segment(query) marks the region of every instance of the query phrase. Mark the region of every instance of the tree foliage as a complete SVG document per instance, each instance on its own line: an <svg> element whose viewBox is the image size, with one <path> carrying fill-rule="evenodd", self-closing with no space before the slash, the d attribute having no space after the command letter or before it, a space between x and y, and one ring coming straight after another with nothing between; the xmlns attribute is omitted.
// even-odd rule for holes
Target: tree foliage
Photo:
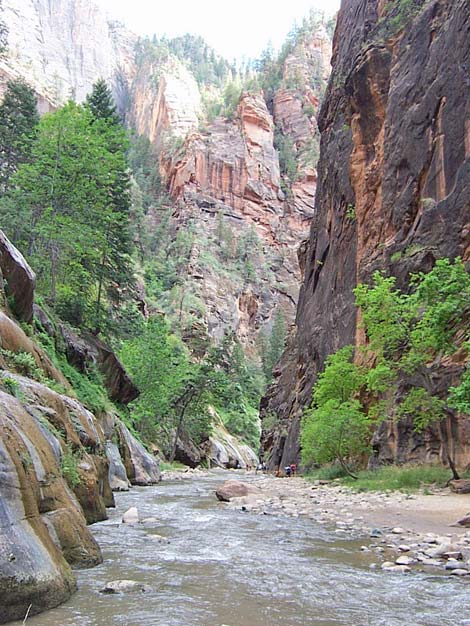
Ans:
<svg viewBox="0 0 470 626"><path fill-rule="evenodd" d="M302 438L304 461L320 463L340 458L343 427L349 427L353 438L358 434L366 435L366 425L376 419L412 419L415 431L420 432L451 414L452 409L470 414L470 371L467 366L456 385L438 393L433 376L436 372L436 363L444 357L451 357L461 350L468 355L470 332L470 275L461 259L457 258L453 261L446 259L438 260L431 272L412 275L407 293L397 289L395 278L375 272L372 285L359 284L354 291L367 338L361 359L369 365L361 368L351 362L352 348L346 347L327 359L325 370L319 377L314 389L312 407L305 413ZM451 469L457 475L450 451L446 451ZM360 403L365 393L368 398L367 408ZM365 451L359 436L357 452ZM347 449L349 455L354 454L354 449ZM336 426L327 421L329 415Z"/></svg>
<svg viewBox="0 0 470 626"><path fill-rule="evenodd" d="M110 303L119 301L119 293L131 279L128 190L125 175L126 167L124 150L126 146L124 130L113 121L95 118L89 109L70 102L53 113L45 115L38 124L34 140L31 144L28 163L21 163L11 179L11 189L2 202L0 214L5 229L16 245L22 249L37 272L39 289L59 315L76 326L86 325L92 327L108 317L103 309L102 293L105 289Z"/></svg>
<svg viewBox="0 0 470 626"><path fill-rule="evenodd" d="M28 161L31 147L34 137L34 132L39 120L36 97L32 88L21 79L9 80L0 109L0 191L4 192L8 189L10 178L16 171L19 165Z"/></svg>

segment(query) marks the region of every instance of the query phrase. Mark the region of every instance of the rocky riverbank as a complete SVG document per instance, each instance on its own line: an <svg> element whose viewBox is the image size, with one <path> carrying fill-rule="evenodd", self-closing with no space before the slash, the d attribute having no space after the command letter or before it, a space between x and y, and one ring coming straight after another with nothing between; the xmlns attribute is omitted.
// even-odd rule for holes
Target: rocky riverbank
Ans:
<svg viewBox="0 0 470 626"><path fill-rule="evenodd" d="M417 569L465 576L470 582L470 529L456 523L470 512L470 495L454 495L448 489L436 490L431 495L375 492L359 493L337 483L323 484L319 481L312 483L300 478L281 479L266 475L254 475L246 474L240 479L248 481L248 494L240 497L231 497L227 507L258 514L309 518L320 524L335 528L335 533L342 537L365 538L361 551L374 553L378 559L370 567L405 573Z"/></svg>

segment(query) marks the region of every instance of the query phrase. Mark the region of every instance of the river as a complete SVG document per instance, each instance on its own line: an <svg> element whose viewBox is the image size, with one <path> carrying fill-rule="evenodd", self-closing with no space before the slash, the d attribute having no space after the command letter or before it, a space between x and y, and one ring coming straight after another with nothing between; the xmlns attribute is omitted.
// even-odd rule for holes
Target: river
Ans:
<svg viewBox="0 0 470 626"><path fill-rule="evenodd" d="M79 591L63 606L27 620L29 626L337 626L470 626L470 587L468 582L451 577L418 573L399 575L369 568L376 556L358 549L369 540L341 540L334 532L308 519L258 515L228 509L216 500L214 493L215 486L232 474L216 471L197 479L164 482L153 488L133 488L130 492L116 495L117 507L109 511L110 519L93 526L94 535L102 547L105 563L93 569L77 572ZM117 579L131 579L143 582L151 588L147 593L104 595L98 592L106 582ZM120 524L122 513L132 506L137 506L141 517L157 517L158 523L133 526ZM155 534L167 537L170 543L161 543Z"/></svg>

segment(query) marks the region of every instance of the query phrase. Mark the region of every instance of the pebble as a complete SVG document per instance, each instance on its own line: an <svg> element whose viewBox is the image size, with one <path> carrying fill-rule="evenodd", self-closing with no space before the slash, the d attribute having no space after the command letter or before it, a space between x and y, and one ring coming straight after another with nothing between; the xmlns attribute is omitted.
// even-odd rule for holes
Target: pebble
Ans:
<svg viewBox="0 0 470 626"><path fill-rule="evenodd" d="M400 528L401 527L396 527L391 530L392 534L405 534L405 533L404 529Z"/></svg>
<svg viewBox="0 0 470 626"><path fill-rule="evenodd" d="M402 544L398 546L398 550L402 552L409 552L411 548L410 547L410 546L403 544Z"/></svg>
<svg viewBox="0 0 470 626"><path fill-rule="evenodd" d="M448 570L458 570L462 569L462 563L456 560L451 559L450 558L445 565L445 569Z"/></svg>
<svg viewBox="0 0 470 626"><path fill-rule="evenodd" d="M466 576L470 574L470 571L463 569L454 569L451 573L451 575L460 576Z"/></svg>

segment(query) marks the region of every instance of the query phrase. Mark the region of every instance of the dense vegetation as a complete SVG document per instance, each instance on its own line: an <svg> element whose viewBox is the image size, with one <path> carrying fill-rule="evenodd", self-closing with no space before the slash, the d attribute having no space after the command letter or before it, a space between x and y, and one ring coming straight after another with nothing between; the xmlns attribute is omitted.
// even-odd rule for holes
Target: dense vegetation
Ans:
<svg viewBox="0 0 470 626"><path fill-rule="evenodd" d="M215 232L206 234L203 247L191 215L176 228L172 208L160 180L153 146L146 138L127 133L116 110L110 90L103 81L98 81L83 105L70 102L39 119L34 91L20 80L10 82L0 109L0 219L4 230L37 272L39 298L53 323L60 319L78 332L86 329L108 341L121 355L142 394L131 408L131 420L144 437L160 445L171 459L174 455L176 436L202 441L210 432L209 406L216 410L229 430L256 447L259 438L258 402L284 347L287 325L280 308L273 317L270 329L261 334L259 344L249 359L234 336L226 335L215 345L207 330L205 304L190 278L195 250L199 250L197 265L200 272L222 274L231 285L257 284L271 280L270 258L252 227L234 229L221 212ZM300 27L294 29L279 56L269 52L257 63L249 61L239 68L217 55L200 37L155 38L138 42L136 59L150 69L155 82L166 65L184 64L198 82L206 111L206 123L218 116L233 117L243 89L263 90L269 101L273 87L301 88L282 78L283 65L290 52L299 49L321 20L313 11ZM78 372L68 363L63 349L36 320L37 338L77 391L81 400L94 411L103 410L108 403L97 371ZM283 172L289 181L297 176L298 149L278 129L276 137ZM6 42L6 32L0 28L0 53ZM147 320L141 313L147 306L151 315ZM136 294L145 290L145 304Z"/></svg>
<svg viewBox="0 0 470 626"><path fill-rule="evenodd" d="M37 271L39 300L51 321L62 319L79 333L86 328L108 340L120 352L142 394L131 408L131 421L147 441L155 441L170 458L174 457L176 437L187 437L201 443L211 432L210 405L217 411L231 431L255 447L259 440L257 407L264 383L261 367L247 361L235 337L226 337L217 348L201 324L203 304L191 290L186 276L194 238L191 227L171 234L170 210L154 166L155 156L147 139L128 136L115 109L109 88L99 80L83 106L70 102L39 119L32 90L22 81L11 81L0 111L0 158L3 192L0 202L0 218L3 229ZM36 338L75 389L78 396L92 411L102 411L109 405L99 373L92 368L82 374L70 365L63 350L36 319ZM236 244L231 262L248 272L254 241L251 231ZM138 274L146 284L152 316L146 321L135 298ZM228 231L220 228L220 246L227 245ZM15 362L12 366L17 372L32 363ZM157 216L157 225L147 222L148 211ZM166 317L155 312L164 309ZM54 387L53 381L40 380ZM37 378L30 366L29 374Z"/></svg>
<svg viewBox="0 0 470 626"><path fill-rule="evenodd" d="M437 261L431 272L412 275L408 292L395 289L395 277L387 277L378 272L374 274L372 285L361 284L355 290L356 302L361 312L368 343L354 356L353 346L347 346L329 357L314 389L312 407L305 412L302 427L303 461L310 465L337 461L350 473L348 462L354 463L369 448L372 426L385 419L410 419L416 431L421 432L429 426L436 426L455 411L470 414L470 368L466 367L458 380L450 378L444 367L438 368L436 364L437 357L454 359L458 363L467 361L470 348L469 304L470 300L470 274L460 258L453 261L445 259ZM451 452L447 450L448 461L453 473L457 476ZM440 377L442 383L436 386L436 377Z"/></svg>

